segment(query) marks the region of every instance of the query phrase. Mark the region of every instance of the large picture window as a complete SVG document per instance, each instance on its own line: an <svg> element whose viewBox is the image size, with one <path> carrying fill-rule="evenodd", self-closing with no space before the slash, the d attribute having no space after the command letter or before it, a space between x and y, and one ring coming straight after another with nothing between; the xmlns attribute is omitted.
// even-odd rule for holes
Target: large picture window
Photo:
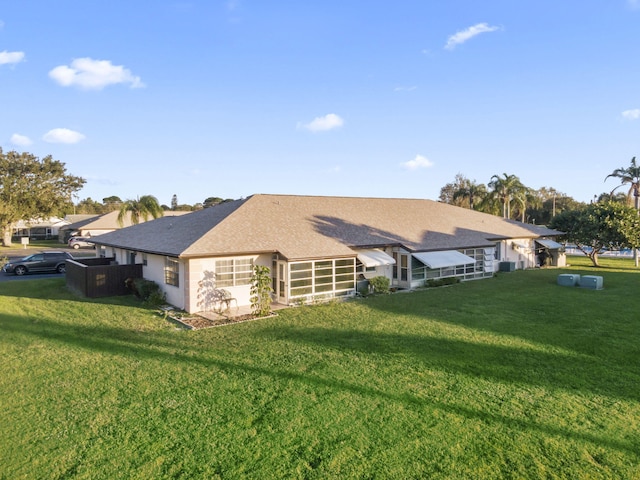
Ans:
<svg viewBox="0 0 640 480"><path fill-rule="evenodd" d="M179 286L179 261L175 258L169 257L165 257L165 270L164 268L165 276L165 283L169 285Z"/></svg>
<svg viewBox="0 0 640 480"><path fill-rule="evenodd" d="M216 260L215 264L216 282L216 287L225 287L245 285L250 285L253 269L253 258L234 258L232 259Z"/></svg>

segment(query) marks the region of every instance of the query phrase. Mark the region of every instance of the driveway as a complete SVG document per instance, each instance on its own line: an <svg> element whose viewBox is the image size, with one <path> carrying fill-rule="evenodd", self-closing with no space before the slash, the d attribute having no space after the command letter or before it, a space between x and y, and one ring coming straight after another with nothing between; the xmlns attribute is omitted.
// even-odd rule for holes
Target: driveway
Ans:
<svg viewBox="0 0 640 480"><path fill-rule="evenodd" d="M0 283L11 281L31 280L47 278L64 278L65 274L52 273L32 274L28 274L20 276L3 272L0 271Z"/></svg>
<svg viewBox="0 0 640 480"><path fill-rule="evenodd" d="M75 258L80 258L95 257L96 254L94 249L84 249L76 250L66 247L38 247L40 248L30 247L26 249L17 246L14 248L8 248L0 247L0 259L4 259L5 255L11 261L20 259L29 255L43 251L50 250L70 252ZM46 278L64 278L65 274L47 273L27 274L23 276L19 276L1 271L4 262L0 262L0 278L0 282L24 280L30 280Z"/></svg>

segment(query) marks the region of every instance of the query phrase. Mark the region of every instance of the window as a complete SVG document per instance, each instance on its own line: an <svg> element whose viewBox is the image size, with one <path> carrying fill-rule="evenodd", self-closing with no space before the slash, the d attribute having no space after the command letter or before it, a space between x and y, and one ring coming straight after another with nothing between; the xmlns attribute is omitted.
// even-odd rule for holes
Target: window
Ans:
<svg viewBox="0 0 640 480"><path fill-rule="evenodd" d="M312 295L321 295L325 294L342 295L349 294L355 287L354 274L355 276L355 259L322 260L296 263L290 264L290 298L301 297Z"/></svg>
<svg viewBox="0 0 640 480"><path fill-rule="evenodd" d="M165 260L165 283L169 285L179 286L179 262L176 258L166 257Z"/></svg>
<svg viewBox="0 0 640 480"><path fill-rule="evenodd" d="M401 266L401 281L407 281L408 279L408 255L406 255L402 254L401 256L400 254Z"/></svg>
<svg viewBox="0 0 640 480"><path fill-rule="evenodd" d="M235 259L216 260L215 264L216 280L216 287L225 287L245 285L250 285L253 271L253 258L233 258Z"/></svg>
<svg viewBox="0 0 640 480"><path fill-rule="evenodd" d="M144 253L142 255L142 264L145 266L147 266L148 258L147 260L147 255L148 254Z"/></svg>

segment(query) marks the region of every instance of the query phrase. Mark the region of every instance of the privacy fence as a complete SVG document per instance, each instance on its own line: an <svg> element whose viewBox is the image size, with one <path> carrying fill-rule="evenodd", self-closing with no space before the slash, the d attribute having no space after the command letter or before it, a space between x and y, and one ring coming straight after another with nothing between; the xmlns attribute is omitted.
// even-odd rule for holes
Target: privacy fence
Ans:
<svg viewBox="0 0 640 480"><path fill-rule="evenodd" d="M68 288L88 298L92 298L130 294L131 292L124 283L129 278L142 278L142 264L120 265L115 263L113 257L69 260L66 263L66 283Z"/></svg>

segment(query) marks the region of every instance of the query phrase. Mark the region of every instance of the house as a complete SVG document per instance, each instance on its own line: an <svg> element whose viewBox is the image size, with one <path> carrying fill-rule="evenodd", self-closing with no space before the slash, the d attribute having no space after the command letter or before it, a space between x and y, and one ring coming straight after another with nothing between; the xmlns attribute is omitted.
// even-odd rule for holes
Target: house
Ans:
<svg viewBox="0 0 640 480"><path fill-rule="evenodd" d="M71 236L93 237L119 229L133 225L130 212L123 219L122 224L118 223L119 209L102 215L87 215L75 222L64 226L59 229L58 239L62 243L66 243ZM172 216L181 215L190 212L174 211L165 211L163 216ZM141 217L140 222L145 222Z"/></svg>
<svg viewBox="0 0 640 480"><path fill-rule="evenodd" d="M41 218L28 220L30 221L21 220L12 226L12 237L17 238L27 237L33 240L49 240L57 237L60 228L64 227L67 223L66 221L57 217L50 217L46 219Z"/></svg>
<svg viewBox="0 0 640 480"><path fill-rule="evenodd" d="M143 277L159 284L169 303L188 312L212 310L215 297L211 291L224 289L234 297L239 305L250 305L250 283L254 265L270 266L275 302L287 305L355 294L358 279L385 275L397 289L409 289L424 285L431 278L456 277L467 280L491 277L503 261L518 269L535 267L540 249L547 248L555 265L564 265L564 254L552 238L561 233L544 227L526 224L429 200L303 196L258 194L244 199L226 203L177 217L166 217L101 235L95 241L98 255L112 257L120 264L142 263Z"/></svg>

